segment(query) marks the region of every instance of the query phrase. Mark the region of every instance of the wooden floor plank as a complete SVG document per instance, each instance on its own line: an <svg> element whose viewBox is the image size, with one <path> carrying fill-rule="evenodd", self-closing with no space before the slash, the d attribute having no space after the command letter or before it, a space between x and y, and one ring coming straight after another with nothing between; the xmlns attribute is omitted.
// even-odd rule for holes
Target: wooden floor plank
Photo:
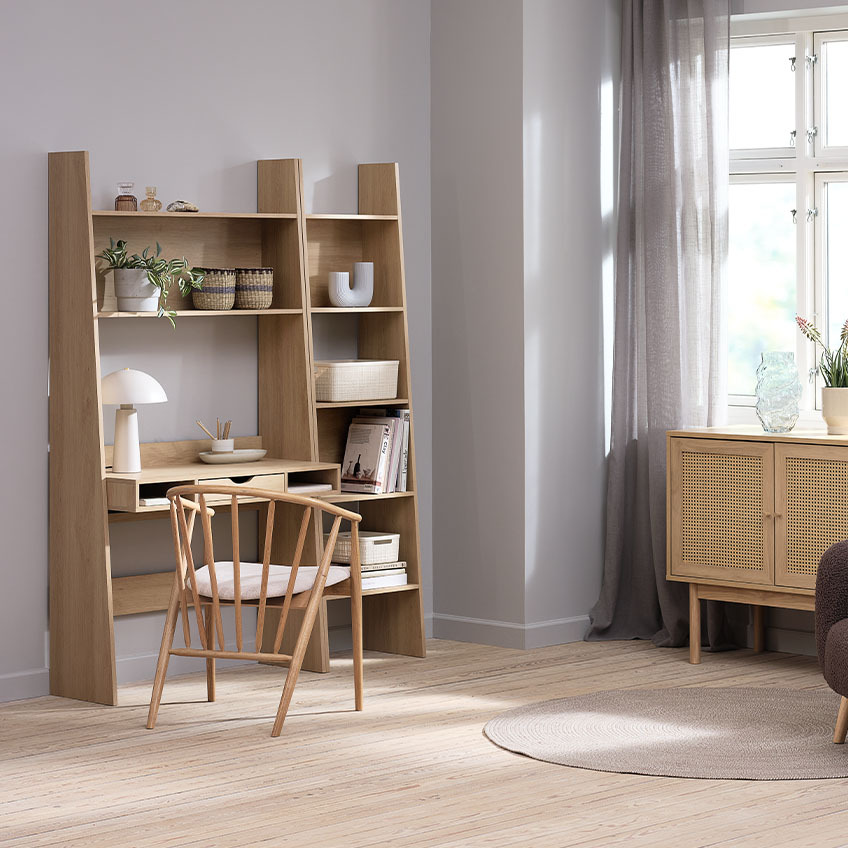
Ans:
<svg viewBox="0 0 848 848"><path fill-rule="evenodd" d="M221 848L290 843L367 848L394 844L438 848L469 846L534 846L725 848L834 847L848 843L847 780L783 782L702 781L601 773L536 762L496 748L481 734L485 721L505 709L536 701L610 689L733 685L820 688L824 685L814 659L748 651L704 655L701 666L688 665L685 650L658 649L645 642L581 643L524 651L431 640L426 661L373 653L365 655L365 712L354 712L350 655L334 655L329 675L303 673L281 738L269 737L284 671L252 664L218 673L218 701L205 702L205 674L176 677L167 681L157 730L143 729L150 685L124 686L117 709L50 697L0 706L0 846L214 846Z"/></svg>

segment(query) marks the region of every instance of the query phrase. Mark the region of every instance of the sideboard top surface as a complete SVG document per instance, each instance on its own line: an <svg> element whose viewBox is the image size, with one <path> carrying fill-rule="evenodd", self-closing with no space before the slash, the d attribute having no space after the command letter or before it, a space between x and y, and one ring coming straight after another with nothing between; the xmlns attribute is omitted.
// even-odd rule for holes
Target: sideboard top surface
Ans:
<svg viewBox="0 0 848 848"><path fill-rule="evenodd" d="M680 430L669 430L666 435L670 438L702 438L766 442L773 443L797 443L829 445L848 447L848 436L828 435L825 429L797 429L787 433L769 433L764 431L758 425L738 425L734 426L703 428L691 428Z"/></svg>

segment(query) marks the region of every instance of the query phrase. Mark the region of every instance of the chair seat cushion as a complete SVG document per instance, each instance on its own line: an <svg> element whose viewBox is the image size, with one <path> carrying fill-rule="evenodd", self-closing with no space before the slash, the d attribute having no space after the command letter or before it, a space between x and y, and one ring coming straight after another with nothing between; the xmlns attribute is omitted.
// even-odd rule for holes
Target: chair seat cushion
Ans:
<svg viewBox="0 0 848 848"><path fill-rule="evenodd" d="M844 619L832 626L827 634L823 672L825 679L832 689L841 695L848 696L848 619Z"/></svg>
<svg viewBox="0 0 848 848"><path fill-rule="evenodd" d="M240 573L241 597L244 601L260 599L262 572L262 564L253 562L240 562ZM226 600L234 600L233 561L215 561L215 572L219 597ZM269 565L269 572L267 597L279 597L285 594L288 587L291 570L290 566ZM293 595L311 590L317 574L317 566L300 566L296 575ZM211 597L212 593L211 581L208 567L204 566L195 572L198 590L201 595ZM325 586L330 586L348 579L350 574L349 568L331 564Z"/></svg>

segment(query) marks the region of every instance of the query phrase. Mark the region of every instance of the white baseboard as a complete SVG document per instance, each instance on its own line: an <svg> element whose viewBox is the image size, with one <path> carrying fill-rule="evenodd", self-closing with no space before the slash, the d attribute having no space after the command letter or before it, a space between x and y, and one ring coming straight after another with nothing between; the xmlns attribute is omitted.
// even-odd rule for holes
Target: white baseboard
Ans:
<svg viewBox="0 0 848 848"><path fill-rule="evenodd" d="M0 675L0 702L12 701L40 697L49 694L49 668L37 668Z"/></svg>
<svg viewBox="0 0 848 848"><path fill-rule="evenodd" d="M578 641L582 641L589 623L588 615L584 615L526 624L433 613L433 633L436 638L521 649L527 649Z"/></svg>
<svg viewBox="0 0 848 848"><path fill-rule="evenodd" d="M782 652L810 656L817 656L815 634L810 631L805 631L767 627L766 632L766 651Z"/></svg>

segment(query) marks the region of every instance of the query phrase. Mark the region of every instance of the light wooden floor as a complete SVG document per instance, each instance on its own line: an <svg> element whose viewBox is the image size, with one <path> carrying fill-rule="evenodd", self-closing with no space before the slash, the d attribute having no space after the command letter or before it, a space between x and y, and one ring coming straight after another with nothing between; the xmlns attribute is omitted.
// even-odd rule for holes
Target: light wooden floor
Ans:
<svg viewBox="0 0 848 848"><path fill-rule="evenodd" d="M707 654L701 667L687 665L685 650L657 649L646 643L580 643L525 652L432 640L426 661L370 653L366 659L366 712L354 713L350 658L334 657L329 675L303 673L281 738L272 741L269 734L280 691L281 671L252 665L219 673L218 702L206 704L203 676L178 677L167 683L157 730L144 730L149 686L122 687L122 707L108 708L50 697L0 706L0 846L216 846L297 845L346 848L370 846L529 846L653 846L738 846L834 848L848 844L848 780L781 782L703 781L598 773L536 762L498 749L481 735L484 721L506 708L539 700L619 687L748 685L810 687L823 685L813 659L781 654Z"/></svg>

